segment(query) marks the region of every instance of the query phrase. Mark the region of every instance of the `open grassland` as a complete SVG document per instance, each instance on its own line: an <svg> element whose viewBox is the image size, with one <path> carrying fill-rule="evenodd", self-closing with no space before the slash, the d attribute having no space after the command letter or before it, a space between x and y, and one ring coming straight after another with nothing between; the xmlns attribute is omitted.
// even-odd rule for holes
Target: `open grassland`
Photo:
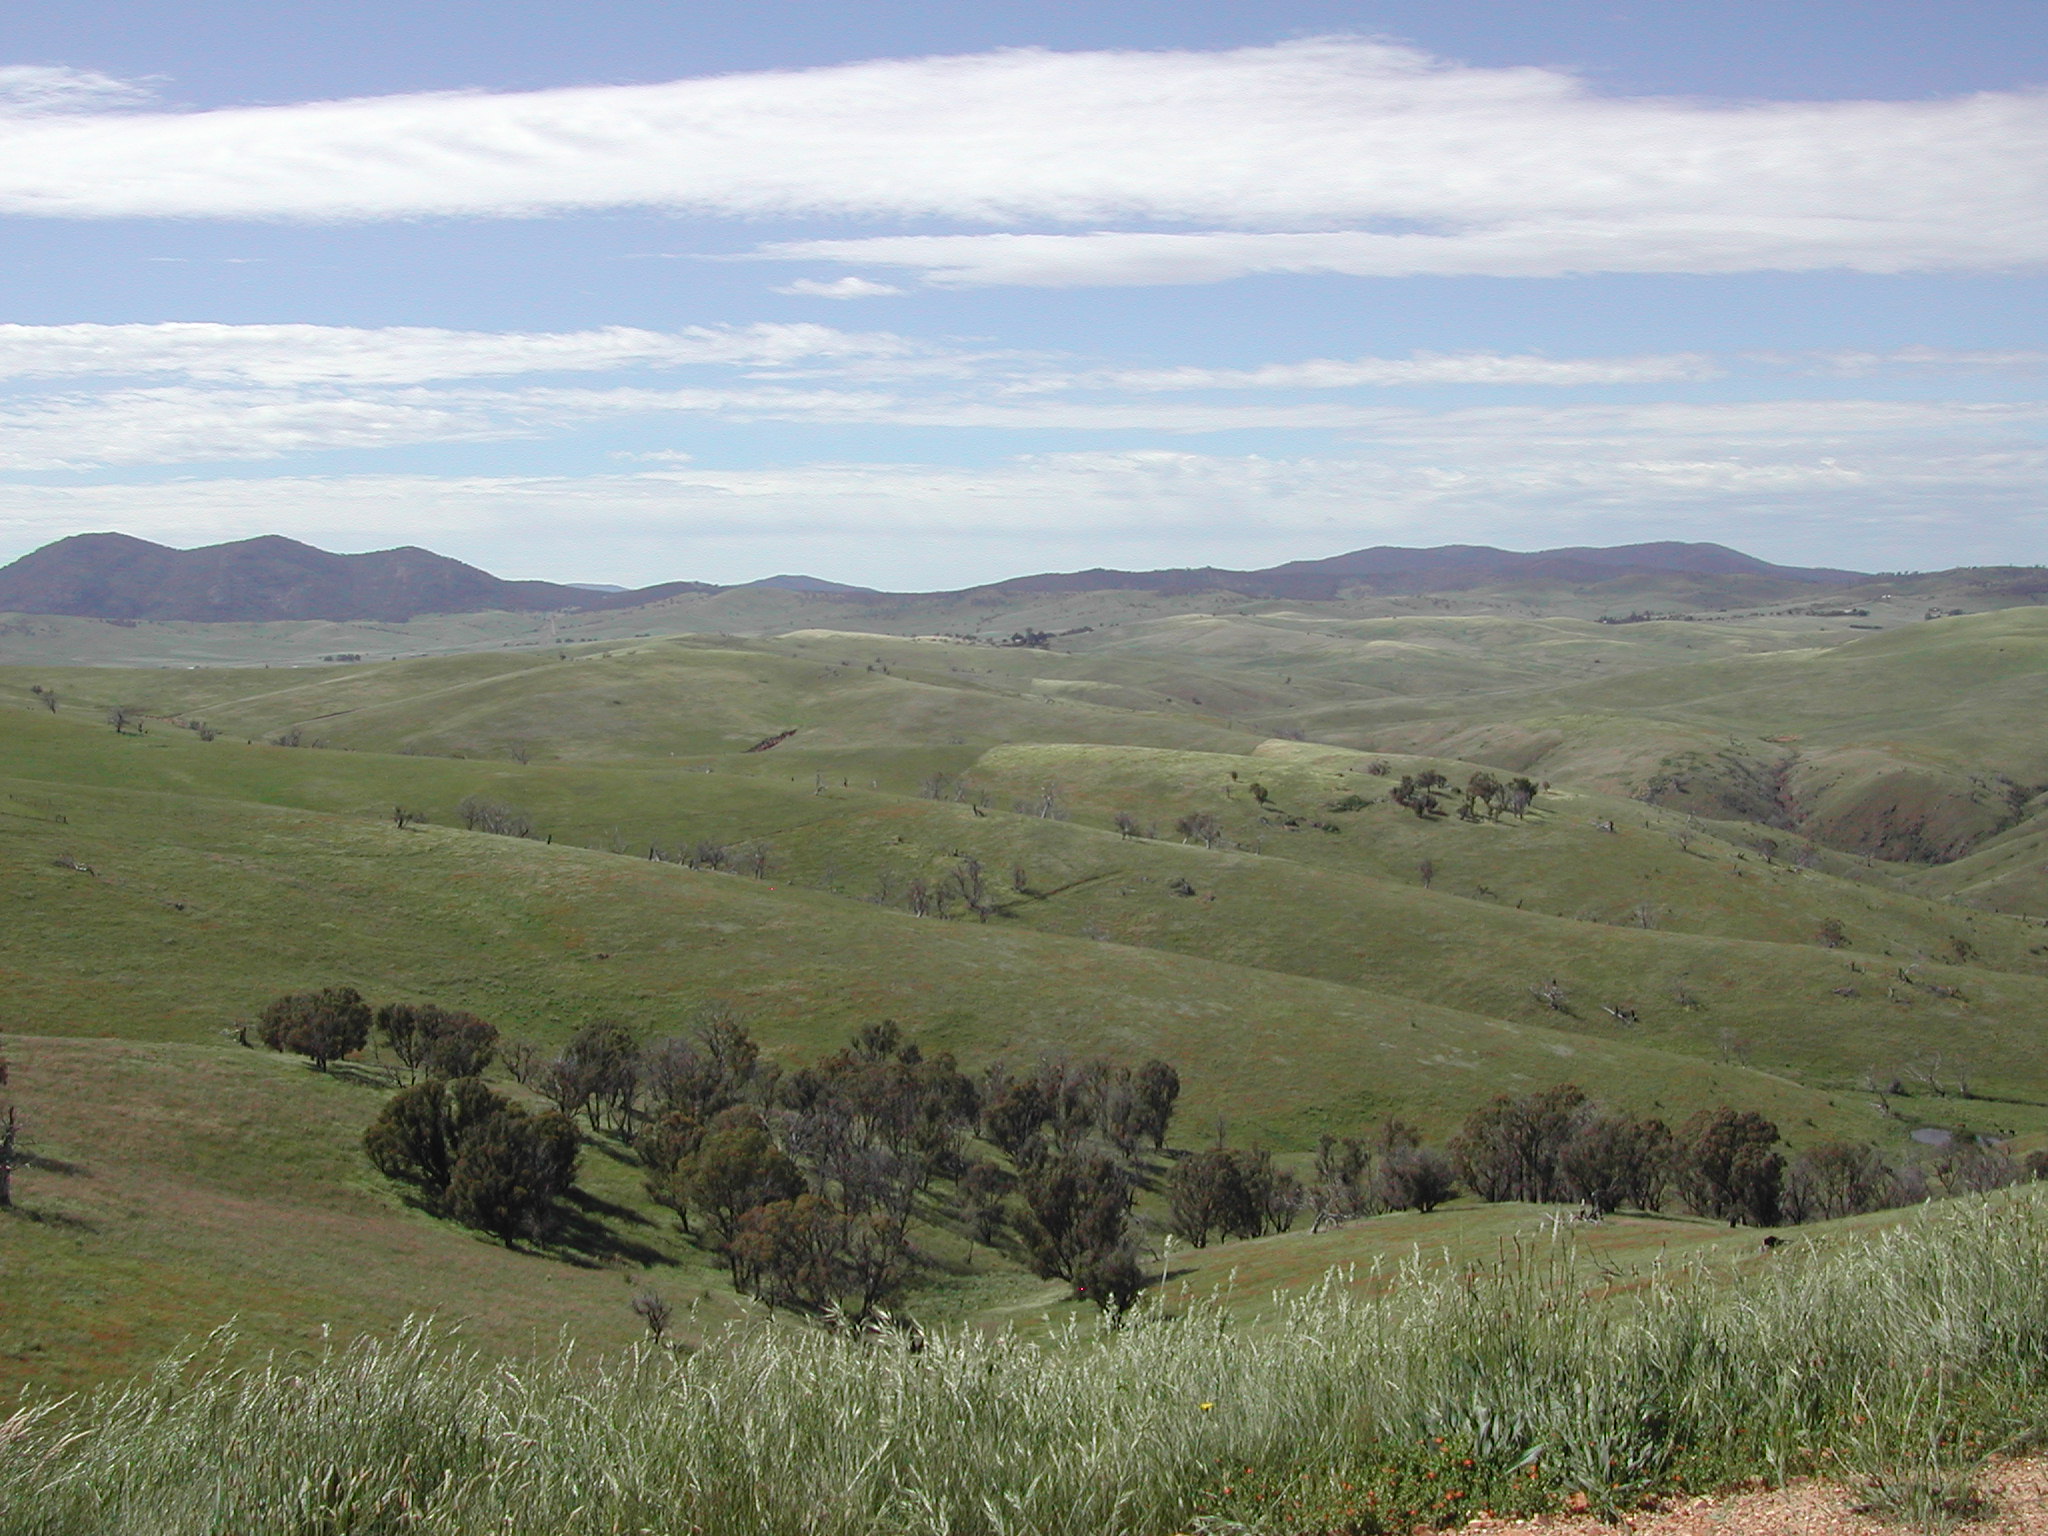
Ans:
<svg viewBox="0 0 2048 1536"><path fill-rule="evenodd" d="M323 1075L296 1059L236 1048L18 1036L7 1042L38 1156L17 1178L18 1209L0 1215L0 1275L10 1302L0 1321L0 1382L66 1390L125 1375L231 1321L245 1350L299 1349L391 1329L409 1315L433 1315L477 1346L506 1355L545 1353L562 1333L600 1350L624 1346L640 1329L627 1304L639 1288L654 1289L684 1310L677 1336L688 1343L761 1308L735 1294L726 1271L647 1197L633 1153L609 1138L592 1138L566 1222L544 1247L509 1247L431 1216L363 1160L360 1136L395 1081L385 1067L347 1064ZM1460 1202L1427 1215L1387 1214L1326 1231L1167 1249L1165 1298L1174 1310L1198 1301L1262 1323L1335 1270L1338 1286L1378 1291L1404 1262L1463 1265L1551 1247L1565 1237L1608 1287L1639 1283L1659 1266L1712 1257L1732 1277L1757 1266L1757 1234L1689 1217L1618 1214L1595 1226L1563 1224L1557 1208ZM957 1212L936 1193L922 1202L915 1232L928 1266L906 1305L927 1323L957 1319L1042 1337L1092 1310L1062 1285L1032 1279L1010 1251L972 1245ZM1164 1229L1155 1173L1140 1219Z"/></svg>
<svg viewBox="0 0 2048 1536"><path fill-rule="evenodd" d="M0 942L10 1006L21 1030L202 1042L308 978L356 985L368 994L470 1007L512 1032L557 1042L579 1023L611 1016L651 1033L677 1029L707 1001L739 1006L770 1047L811 1057L875 1018L892 1017L970 1060L1058 1051L1167 1057L1190 1077L1186 1114L1227 1117L1245 1133L1300 1147L1321 1131L1395 1111L1441 1130L1496 1091L1572 1077L1603 1093L1700 1103L1734 1095L1769 1107L1793 1125L1861 1127L1875 1118L1862 1098L1809 1089L1767 1073L1544 1024L1489 1019L1399 996L1188 955L1040 933L1016 925L929 921L819 892L558 845L132 791L90 791L22 781L0 786L0 836L13 909Z"/></svg>
<svg viewBox="0 0 2048 1536"><path fill-rule="evenodd" d="M0 1212L0 1280L9 1302L0 1315L0 1378L63 1390L131 1372L232 1320L250 1348L308 1349L330 1329L340 1338L393 1327L409 1315L434 1313L476 1344L506 1353L547 1351L564 1331L593 1346L623 1346L639 1329L627 1305L632 1270L658 1265L666 1288L680 1297L704 1296L698 1312L708 1323L738 1314L731 1293L706 1256L674 1236L673 1218L645 1210L635 1170L599 1153L586 1156L579 1201L553 1252L516 1251L412 1209L362 1158L361 1132L389 1088L381 1072L312 1073L300 1060L228 1048L16 1037L7 1042L38 1155L16 1178L17 1211Z"/></svg>
<svg viewBox="0 0 2048 1536"><path fill-rule="evenodd" d="M1419 600L1198 612L1178 598L1121 610L1101 595L1043 600L1079 630L1045 649L850 631L841 607L732 595L729 611L803 619L777 637L599 635L499 646L483 617L447 621L446 656L323 667L0 668L0 1020L39 1160L18 1177L24 1211L0 1224L0 1374L50 1387L103 1380L239 1314L243 1352L386 1331L410 1312L438 1311L490 1356L530 1355L560 1328L603 1350L626 1342L633 1286L650 1282L689 1307L688 1342L755 1310L646 1195L631 1150L594 1136L569 1223L547 1251L512 1251L434 1220L367 1168L359 1138L391 1083L374 1061L324 1074L232 1044L231 1030L278 993L325 984L472 1010L548 1048L597 1019L655 1038L684 1032L705 1004L733 1005L779 1064L813 1061L882 1017L973 1067L1058 1053L1172 1061L1186 1082L1175 1143L1263 1144L1298 1168L1317 1138L1399 1115L1438 1141L1488 1098L1573 1080L1603 1103L1668 1120L1724 1103L1768 1114L1792 1146L1870 1140L1895 1160L1915 1127L2004 1136L2019 1150L2048 1138L2048 943L2036 740L2048 616L2020 609L1847 636L1840 617L1607 626L1514 610L1433 611ZM1470 1204L1162 1255L1161 1162L1139 1204L1172 1304L1220 1290L1217 1315L1369 1365L1342 1328L1469 1265L1552 1248L1555 1212ZM1104 1529L1177 1529L1191 1511L1187 1466L1091 1463L1074 1451L1070 1476L1135 1492L1107 1515L1061 1471L976 1515L892 1465L865 1518L963 1529L1068 1529L1023 1513L1056 1496ZM1628 1215L1577 1236L1575 1292L1659 1308L1658 1269L1686 1266L1760 1296L1777 1284L1754 1235L1687 1218ZM960 1214L931 1198L917 1216L920 1319L1055 1335L1075 1305L1009 1253L975 1252ZM1389 798L1402 773L1443 772L1454 789L1481 767L1545 781L1528 815L1418 817ZM654 1404L702 1390L653 1356L624 1367L594 1455L657 1432ZM772 1375L819 1343L773 1329L708 1353ZM399 1375L431 1397L445 1368L401 1351L318 1368ZM507 1469L461 1450L449 1476L535 1477L533 1511L558 1509L556 1471ZM1114 1373L1199 1329L1066 1350ZM1268 1481L1336 1474L1290 1442L1245 1457ZM532 838L464 830L459 807L476 796L518 809ZM1024 1345L958 1341L934 1358L1024 1360L1053 1371ZM561 1364L519 1378L550 1406L583 1366ZM140 707L147 734L108 729L114 704ZM1923 857L1939 842L1946 865L1867 857L1872 845ZM1033 1435L1111 1433L1086 1415ZM778 1503L746 1529L800 1528ZM421 1528L467 1530L455 1500ZM663 1517L694 1506L657 1481ZM886 1501L925 1487L926 1515ZM1412 1403L1373 1435L1411 1432Z"/></svg>
<svg viewBox="0 0 2048 1536"><path fill-rule="evenodd" d="M1988 1452L2037 1431L2048 1364L2048 1231L2038 1195L1978 1199L1864 1238L1848 1235L1775 1256L1729 1285L1683 1264L1617 1294L1568 1246L1496 1266L1408 1266L1374 1289L1334 1287L1303 1297L1254 1330L1208 1308L1046 1348L1008 1335L945 1331L920 1343L753 1325L697 1350L509 1362L440 1347L421 1332L251 1366L209 1348L135 1386L19 1412L0 1441L0 1514L24 1536L207 1532L686 1532L1123 1533L1163 1536L1206 1516L1272 1529L1403 1530L1476 1512L1584 1505L1615 1512L1656 1494L1813 1472L1866 1482L1902 1513L1938 1514Z"/></svg>
<svg viewBox="0 0 2048 1536"><path fill-rule="evenodd" d="M648 1023L713 996L747 999L766 1019L806 1014L837 1033L868 1014L975 1023L947 1044L988 1052L1085 1037L1090 1017L1113 1031L1103 1038L1162 1041L1177 1033L1153 1025L1116 1035L1118 996L1186 991L1172 980L1176 958L1244 980L1223 986L1242 1030L1283 1042L1295 1027L1260 1000L1272 973L1340 989L1289 1002L1302 1016L1327 1015L1365 993L1374 1016L1405 1029L1410 1004L1482 1016L1567 1042L1568 1050L1653 1048L1709 1063L1739 1054L1868 1112L1865 1078L1893 1079L1933 1049L1989 1099L1945 1101L1973 1130L2027 1131L2047 1094L2031 1023L2048 1003L2040 930L1784 865L1703 833L1685 849L1676 817L1599 832L1586 806L1566 795L1525 819L1424 824L1385 801L1342 817L1344 834L1259 828L1247 781L1272 779L1274 804L1313 807L1339 787L1385 785L1322 749L1280 745L1256 758L1117 749L1012 748L988 755L969 774L1002 792L1048 777L1075 786L1074 822L809 783L656 766L509 765L201 743L190 732L121 737L31 715L3 757L17 774L0 806L23 875L15 898L22 1015L36 1029L131 1017L149 983L109 960L152 945L151 971L188 998L150 998L150 1017L213 1024L269 995L253 974L238 1004L199 980L255 971L292 985L291 965L322 964L367 986L466 1004L525 1027L561 1028L605 1011ZM500 795L587 847L551 847L387 819L401 798L443 824L462 793ZM1103 807L1212 806L1260 853L1117 836ZM974 858L998 891L989 923L912 921L889 898ZM772 851L759 881L650 864L646 847L763 840ZM124 977L90 1004L63 979L66 952L84 975ZM694 906L722 913L707 943L680 915ZM929 986L901 954L949 955ZM96 782L174 786L179 794L93 791ZM1092 977L1084 1000L1061 990L1074 965ZM1973 963L1948 963L1947 944L1967 935ZM103 935L108 948L58 941L56 932ZM1815 936L1831 918L1845 947L1826 949ZM1022 989L988 982L999 974L1037 977ZM1439 866L1425 891L1410 859ZM1563 1006L1531 990L1557 982Z"/></svg>
<svg viewBox="0 0 2048 1536"><path fill-rule="evenodd" d="M2015 821L2048 782L2048 752L2033 725L2048 698L2048 611L2018 608L1920 624L1843 643L1708 659L1475 699L1436 698L1354 708L1346 719L1322 711L1310 734L1353 746L1429 752L1496 761L1596 788L1651 793L1668 805L1779 822L1830 844L1910 857L1952 857Z"/></svg>
<svg viewBox="0 0 2048 1536"><path fill-rule="evenodd" d="M739 752L771 736L794 731L803 745L841 751L914 743L987 745L1016 740L1117 740L1226 750L1241 740L1216 720L1148 714L1030 690L1027 678L1002 687L954 662L954 654L999 655L983 647L903 643L930 653L892 666L858 635L816 657L780 654L767 646L680 639L634 641L621 647L287 671L97 672L80 674L69 692L56 674L15 671L8 676L23 692L32 681L51 682L90 716L112 703L135 703L151 714L202 717L225 733L259 738L290 729L335 746L448 755L597 759Z"/></svg>

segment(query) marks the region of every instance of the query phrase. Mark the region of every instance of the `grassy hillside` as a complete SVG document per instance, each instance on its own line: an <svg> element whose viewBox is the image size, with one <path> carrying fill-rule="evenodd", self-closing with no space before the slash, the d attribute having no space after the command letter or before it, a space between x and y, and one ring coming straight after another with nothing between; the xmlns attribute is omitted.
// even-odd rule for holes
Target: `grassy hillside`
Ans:
<svg viewBox="0 0 2048 1536"><path fill-rule="evenodd" d="M245 876L202 886L230 837L281 851L302 843L308 868L354 850L342 888L389 918L323 918L354 933L351 968L435 901L444 944L458 954L490 943L445 892L476 877L442 873L438 861L492 859L540 890L567 877L617 893L624 909L689 899L759 911L768 933L724 979L703 976L678 938L599 937L606 999L618 978L667 956L674 970L642 979L638 1017L665 987L693 1002L722 989L763 987L792 923L871 951L988 955L1004 968L1065 973L1074 961L1006 958L1034 932L1079 941L1053 951L1095 956L1107 976L1119 946L1146 951L1146 967L1178 957L1285 975L1627 1046L1650 1046L1713 1062L1738 1057L1837 1091L1903 1078L1935 1050L1982 1093L2048 1099L2030 1025L2048 999L2040 930L1786 865L1665 816L1559 793L1526 818L1426 824L1384 799L1385 785L1346 753L1282 743L1251 758L1122 748L1002 748L966 774L995 793L993 807L654 765L507 765L201 742L185 731L134 737L30 715L0 760L23 779L6 803L22 836L102 872L89 880L50 864L38 882L100 903L142 846L192 874L160 880L159 902L184 901L259 927L279 908L261 854L238 859ZM982 866L995 908L990 923L905 921L903 891L918 878L936 887L970 859ZM475 792L517 803L558 841L553 849L453 829L454 802ZM672 852L700 840L762 847L768 859L763 880L693 872L639 858L651 844ZM879 977L910 978L896 962L833 960L847 979L826 1017L836 1026L863 1007L911 1010ZM509 987L579 1019L619 1001L583 1002L593 962L551 966L545 993ZM1275 826L1287 806L1313 811L1354 785L1374 792L1374 805L1325 818L1339 834ZM1211 850L1172 839L1171 819L1186 808L1215 810L1238 845ZM534 938L512 954L556 957L564 935L526 912L509 926ZM1067 821L1002 809L1057 783ZM1161 838L1122 839L1109 828L1112 805L1166 831ZM400 801L426 810L436 826L399 831L387 814ZM1031 992L1030 1012L1072 1013L1051 982ZM74 798L93 785L156 786L150 794ZM958 981L925 1010L993 1012L955 999ZM255 815L251 802L329 813L319 817ZM107 929L109 915L65 915L87 933ZM1247 793L1253 772L1272 784L1263 809ZM1564 1010L1533 995L1552 981L1564 988ZM1823 949L1817 935L1836 921L1845 947ZM1956 963L1953 940L1966 935L1972 964ZM1427 890L1416 873L1423 858L1437 867Z"/></svg>
<svg viewBox="0 0 2048 1536"><path fill-rule="evenodd" d="M1621 1512L1745 1480L1815 1474L1852 1483L1889 1513L1946 1524L1986 1455L2035 1433L2042 1408L2048 1254L2039 1199L2006 1196L1921 1218L1879 1236L1795 1246L1726 1286L1687 1266L1646 1278L1625 1305L1601 1305L1602 1276L1584 1259L1411 1268L1377 1291L1304 1297L1260 1328L1231 1328L1212 1310L1047 1347L968 1331L941 1332L914 1350L793 1329L744 1328L713 1349L501 1362L415 1334L237 1369L216 1352L134 1388L19 1416L0 1450L0 1518L37 1536L407 1528L440 1534L797 1531L1149 1536L1198 1528L1405 1530L1456 1525L1478 1510Z"/></svg>
<svg viewBox="0 0 2048 1536"><path fill-rule="evenodd" d="M1629 1098L1651 1085L1684 1102L1735 1094L1769 1104L1793 1124L1865 1123L1869 1108L1756 1072L1569 1029L1489 1019L1395 995L1191 956L994 925L931 921L808 890L563 846L132 791L65 789L18 780L1 785L0 845L15 906L0 947L15 1026L25 1031L203 1042L290 988L344 980L375 996L433 1000L474 1009L513 1031L555 1040L589 1019L614 1016L650 1032L679 1031L702 1003L723 999L743 1009L769 1046L811 1057L885 1015L974 1060L1058 1050L1173 1059L1190 1080L1185 1112L1204 1124L1223 1114L1248 1135L1300 1147L1322 1130L1397 1111L1441 1130L1500 1087L1544 1084L1568 1073L1594 1090Z"/></svg>
<svg viewBox="0 0 2048 1536"><path fill-rule="evenodd" d="M628 1306L634 1275L656 1267L664 1287L709 1324L740 1314L720 1275L645 1204L631 1170L601 1155L584 1158L584 1199L556 1255L513 1250L412 1209L361 1157L361 1133L385 1095L367 1073L314 1074L299 1060L219 1046L11 1037L6 1043L39 1161L16 1177L20 1209L0 1227L0 1280L11 1299L0 1317L0 1381L69 1389L136 1369L231 1321L252 1348L312 1348L326 1326L343 1335L392 1329L410 1315L435 1315L481 1344L507 1353L551 1349L563 1331L596 1348L626 1344L640 1329Z"/></svg>
<svg viewBox="0 0 2048 1536"><path fill-rule="evenodd" d="M374 998L464 1006L545 1045L603 1018L653 1037L682 1032L708 1002L736 1006L778 1062L811 1061L885 1016L971 1065L1059 1052L1172 1060L1184 1078L1178 1143L1264 1144L1297 1165L1317 1138L1398 1114L1439 1139L1491 1096L1575 1080L1601 1100L1671 1120L1725 1102L1769 1114L1794 1148L1849 1137L1904 1155L1912 1129L2048 1137L2048 928L2035 797L2048 615L2022 609L1849 633L1844 616L1776 612L1719 622L1601 625L1475 597L1459 612L1419 598L1326 605L1124 605L1097 594L1043 601L1074 622L1050 649L944 638L852 632L843 605L748 597L784 634L628 636L484 647L489 615L447 655L309 667L0 668L0 1020L39 1151L0 1260L24 1306L0 1325L6 1372L45 1384L95 1380L239 1313L251 1342L293 1344L443 1310L491 1350L520 1350L562 1325L600 1346L631 1336L627 1297L649 1275L711 1322L745 1311L716 1267L646 1200L629 1153L592 1144L580 1207L553 1252L513 1253L429 1218L367 1169L358 1140L386 1085L373 1063L328 1075L233 1044L233 1027L281 991L347 981ZM1426 1246L1461 1259L1544 1236L1540 1210L1460 1207L1170 1256L1190 1294L1239 1276L1236 1308L1272 1320L1271 1292ZM940 1208L924 1211L921 1316L1043 1327L1067 1305L1010 1258L978 1262ZM1754 1239L1686 1218L1625 1218L1584 1238L1617 1285L1666 1254L1754 1267ZM1482 766L1543 781L1527 816L1419 818L1389 799L1398 776L1433 769L1459 785ZM465 830L458 807L479 796L519 810L532 838ZM1160 1259L1157 1189L1144 1197L1149 1262ZM109 729L109 705L139 708L145 733ZM1214 818L1213 847L1177 828L1191 814Z"/></svg>

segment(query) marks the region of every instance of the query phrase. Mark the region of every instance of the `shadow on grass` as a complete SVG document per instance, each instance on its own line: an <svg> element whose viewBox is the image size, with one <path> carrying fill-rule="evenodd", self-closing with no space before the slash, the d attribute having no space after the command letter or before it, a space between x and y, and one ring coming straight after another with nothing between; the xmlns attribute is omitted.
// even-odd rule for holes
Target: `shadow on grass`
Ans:
<svg viewBox="0 0 2048 1536"><path fill-rule="evenodd" d="M638 1155L622 1144L593 1134L585 1134L582 1145L601 1154L613 1162L622 1166L637 1168L643 1166Z"/></svg>
<svg viewBox="0 0 2048 1536"><path fill-rule="evenodd" d="M383 1091L392 1091L404 1085L397 1069L341 1060L329 1062L325 1075L339 1081ZM309 1062L309 1070L318 1070Z"/></svg>
<svg viewBox="0 0 2048 1536"><path fill-rule="evenodd" d="M89 1169L84 1165L29 1152L23 1166L40 1172L51 1173L69 1177L90 1177Z"/></svg>
<svg viewBox="0 0 2048 1536"><path fill-rule="evenodd" d="M621 1233L610 1222L629 1222L644 1228L652 1224L638 1213L578 1188L572 1189L557 1206L556 1224L545 1249L552 1256L579 1267L598 1268L626 1262L644 1268L673 1265L676 1261L668 1253Z"/></svg>
<svg viewBox="0 0 2048 1536"><path fill-rule="evenodd" d="M63 1230L97 1234L102 1230L100 1224L89 1219L61 1212L22 1206L17 1204L0 1210L0 1218L11 1218Z"/></svg>

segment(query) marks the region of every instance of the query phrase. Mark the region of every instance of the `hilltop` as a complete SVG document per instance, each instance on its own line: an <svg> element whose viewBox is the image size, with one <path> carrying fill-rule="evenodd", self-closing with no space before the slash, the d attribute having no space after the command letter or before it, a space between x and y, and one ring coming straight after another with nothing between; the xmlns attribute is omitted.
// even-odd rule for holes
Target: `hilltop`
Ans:
<svg viewBox="0 0 2048 1536"><path fill-rule="evenodd" d="M789 593L859 605L868 599L910 599L931 610L1054 594L1114 592L1330 600L1347 592L1414 593L1516 585L1625 587L1662 576L1694 581L1725 600L1768 601L1816 584L1851 585L1866 579L1854 572L1779 567L1718 545L1666 543L1519 553L1477 546L1401 549L1381 547L1250 571L1211 568L1146 571L1103 570L1023 576L950 593L888 594L808 576L778 575L732 587L678 580L634 589L500 579L465 563L413 547L342 556L274 535L182 551L118 533L68 536L0 568L0 612L155 622L258 623L292 620L407 622L425 614L638 609L691 593Z"/></svg>

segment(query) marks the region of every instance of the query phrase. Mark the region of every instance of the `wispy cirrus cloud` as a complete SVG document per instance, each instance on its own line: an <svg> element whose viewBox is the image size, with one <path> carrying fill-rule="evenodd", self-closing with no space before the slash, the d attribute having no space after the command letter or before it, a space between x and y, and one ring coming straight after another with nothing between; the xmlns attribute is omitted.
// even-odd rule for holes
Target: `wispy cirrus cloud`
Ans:
<svg viewBox="0 0 2048 1536"><path fill-rule="evenodd" d="M100 72L60 66L30 65L0 65L0 117L29 117L52 113L102 112L140 106L152 100L153 92L145 83L118 79Z"/></svg>
<svg viewBox="0 0 2048 1536"><path fill-rule="evenodd" d="M0 380L170 374L194 380L269 385L318 384L406 384L499 376L711 366L777 368L791 365L903 359L930 352L931 347L888 333L852 333L812 324L763 324L660 332L627 327L548 333L484 332L408 326L385 327L167 322L150 324L0 325Z"/></svg>
<svg viewBox="0 0 2048 1536"><path fill-rule="evenodd" d="M2020 350L1961 349L1916 346L1883 351L1829 351L1798 354L1759 354L1759 359L1815 374L1838 377L1867 377L1883 374L1982 374L2030 376L2048 372L2048 351Z"/></svg>
<svg viewBox="0 0 2048 1536"><path fill-rule="evenodd" d="M1406 358L1317 359L1242 369L1191 367L1107 370L1024 381L1025 387L1111 389L1145 392L1212 390L1316 390L1437 385L1560 386L1656 383L1715 379L1726 370L1709 357L1694 353L1613 358L1555 359L1532 355L1418 353Z"/></svg>
<svg viewBox="0 0 2048 1536"><path fill-rule="evenodd" d="M779 259L889 267L950 285L1198 282L1255 272L1543 274L1580 271L1983 270L2035 265L2048 255L2048 95L2009 91L1941 101L1730 103L1602 95L1558 69L1462 67L1368 39L1328 38L1217 52L997 52L622 86L502 94L450 93L197 112L18 112L0 116L0 213L73 218L385 219L434 215L503 217L638 205L727 218L862 218L952 222L967 232L776 242L761 253Z"/></svg>
<svg viewBox="0 0 2048 1536"><path fill-rule="evenodd" d="M1373 440L1339 453L1281 458L1152 450L1028 455L981 467L879 462L730 470L689 464L589 476L340 476L186 480L154 485L0 485L0 554L105 525L183 543L280 531L352 549L415 537L420 526L437 528L437 543L516 574L579 570L587 580L747 579L786 559L793 540L844 577L887 586L944 585L1118 558L1158 565L1164 540L1178 563L1270 564L1275 543L1330 552L1380 541L1411 543L1420 529L1517 546L1675 536L1721 540L1782 559L1896 569L1926 563L1920 551L1937 546L1947 561L2015 559L2048 540L2037 491L2048 471L2048 410L1967 413L1905 409L1777 411L1747 408L1689 413L1459 414L1386 420Z"/></svg>
<svg viewBox="0 0 2048 1536"><path fill-rule="evenodd" d="M897 286L851 275L831 280L800 278L775 290L781 293L799 296L821 297L842 300L901 295L905 290Z"/></svg>
<svg viewBox="0 0 2048 1536"><path fill-rule="evenodd" d="M1061 358L969 350L811 325L541 333L177 323L160 325L0 326L0 376L14 385L0 400L0 470L28 472L279 459L306 453L568 437L595 424L675 421L1043 432L1189 435L1252 430L1323 433L1361 441L1439 444L1454 460L1500 440L1532 444L1566 434L1604 443L1740 434L1953 435L2039 421L2040 403L1849 400L1528 404L1525 392L1719 380L1729 365L1697 353L1562 359L1526 354L1471 353L1305 360L1244 369L1071 367ZM1918 350L1893 356L1903 371L2006 369L2021 355ZM1400 400L1398 390L1449 386L1524 392L1513 404L1425 408ZM1807 372L1875 371L1880 364L1828 352L1766 360Z"/></svg>

